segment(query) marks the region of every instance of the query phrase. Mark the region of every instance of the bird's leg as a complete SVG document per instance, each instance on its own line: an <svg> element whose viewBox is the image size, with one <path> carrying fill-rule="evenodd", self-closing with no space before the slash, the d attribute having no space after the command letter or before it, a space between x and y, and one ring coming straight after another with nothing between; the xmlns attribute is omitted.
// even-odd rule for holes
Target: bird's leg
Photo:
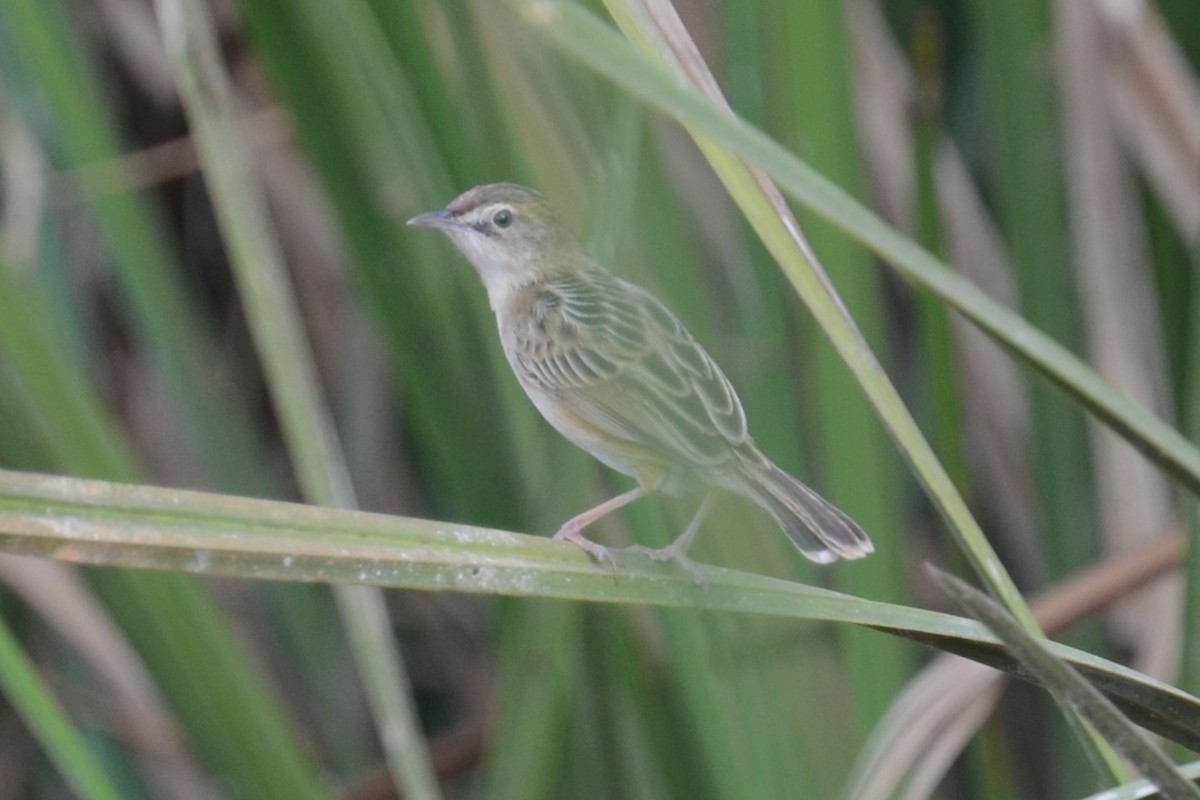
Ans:
<svg viewBox="0 0 1200 800"><path fill-rule="evenodd" d="M603 563L606 559L616 573L616 562L607 548L586 538L581 532L584 528L603 517L648 494L657 488L657 484L643 484L616 496L574 517L563 524L553 538L558 540L570 542L582 549L598 562Z"/></svg>
<svg viewBox="0 0 1200 800"><path fill-rule="evenodd" d="M657 561L673 560L686 569L693 572L694 577L699 581L699 576L692 569L691 561L686 555L691 546L700 527L709 512L713 498L713 491L706 494L694 516L683 532L669 545L658 549L637 545L627 548L627 551L641 554Z"/></svg>

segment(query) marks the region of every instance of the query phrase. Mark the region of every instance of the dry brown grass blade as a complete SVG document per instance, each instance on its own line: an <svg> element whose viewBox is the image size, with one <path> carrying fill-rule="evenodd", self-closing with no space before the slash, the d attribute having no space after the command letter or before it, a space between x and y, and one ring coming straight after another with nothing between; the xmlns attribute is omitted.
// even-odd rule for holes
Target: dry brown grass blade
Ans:
<svg viewBox="0 0 1200 800"><path fill-rule="evenodd" d="M958 350L963 396L963 416L973 469L979 470L978 484L991 493L991 507L1003 523L1000 527L1023 574L1035 578L1045 573L1044 558L1037 526L1030 460L1030 413L1021 369L997 343L957 315L952 318ZM939 145L934 165L938 205L949 259L972 281L991 296L1009 305L1015 305L1016 287L1011 264L1001 236L990 217L959 150L948 139Z"/></svg>
<svg viewBox="0 0 1200 800"><path fill-rule="evenodd" d="M174 139L106 161L98 162L53 175L51 181L51 197L59 206L71 206L91 202L100 196L130 193L199 172L199 165L191 135ZM286 113L278 107L266 107L245 114L239 121L239 132L253 154L282 146L291 141L290 121Z"/></svg>
<svg viewBox="0 0 1200 800"><path fill-rule="evenodd" d="M1095 5L1062 0L1056 4L1056 47L1062 91L1066 139L1071 143L1064 155L1069 189L1074 268L1081 298L1087 347L1091 362L1113 385L1159 415L1169 418L1161 322L1136 188L1119 146L1116 120L1109 104L1101 21ZM1164 477L1122 439L1094 424L1091 430L1099 532L1108 551L1129 551L1155 533L1175 526L1170 487ZM1119 608L1115 620L1137 654L1137 668L1157 677L1164 677L1178 663L1180 599L1177 585L1167 583Z"/></svg>
<svg viewBox="0 0 1200 800"><path fill-rule="evenodd" d="M39 245L39 234L48 192L43 154L38 144L16 115L5 113L5 98L0 93L0 193L7 199L0 209L0 254L12 268L24 270L32 264Z"/></svg>
<svg viewBox="0 0 1200 800"><path fill-rule="evenodd" d="M913 158L915 146L910 120L915 97L915 79L908 61L895 42L877 0L852 0L848 7L854 74L854 99L858 128L862 133L867 170L876 206L883 217L905 233L913 230L916 177Z"/></svg>
<svg viewBox="0 0 1200 800"><path fill-rule="evenodd" d="M1200 81L1163 23L1156 9L1149 3L1112 2L1087 4L1100 14L1108 57L1105 66L1106 84L1119 121L1122 135L1185 241L1193 248L1200 244Z"/></svg>
<svg viewBox="0 0 1200 800"><path fill-rule="evenodd" d="M688 82L716 105L732 115L733 111L671 2L663 0L643 0L641 6L663 43L673 56L673 66L682 72ZM862 334L846 309L782 194L769 177L759 168L742 162L743 168L750 174L798 250L803 254L844 319L867 350Z"/></svg>
<svg viewBox="0 0 1200 800"><path fill-rule="evenodd" d="M103 34L110 43L113 54L124 64L128 73L148 96L159 104L165 105L178 99L171 76L170 67L153 19L142 4L136 0L98 0L94 5L97 21L103 29Z"/></svg>

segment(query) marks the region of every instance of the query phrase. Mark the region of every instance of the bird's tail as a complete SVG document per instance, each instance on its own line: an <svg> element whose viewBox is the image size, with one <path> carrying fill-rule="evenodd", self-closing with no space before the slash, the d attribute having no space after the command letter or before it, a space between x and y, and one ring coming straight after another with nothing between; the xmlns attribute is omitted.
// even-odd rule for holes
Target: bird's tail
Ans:
<svg viewBox="0 0 1200 800"><path fill-rule="evenodd" d="M744 461L747 496L768 511L805 557L818 563L829 563L839 558L856 559L872 553L874 549L870 540L860 527L842 511L763 457Z"/></svg>

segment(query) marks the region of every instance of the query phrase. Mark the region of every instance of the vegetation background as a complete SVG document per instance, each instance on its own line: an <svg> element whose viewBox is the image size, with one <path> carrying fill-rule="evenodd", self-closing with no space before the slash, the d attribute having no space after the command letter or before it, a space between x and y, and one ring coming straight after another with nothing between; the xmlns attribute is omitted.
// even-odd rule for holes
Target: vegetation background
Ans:
<svg viewBox="0 0 1200 800"><path fill-rule="evenodd" d="M509 179L544 190L601 262L666 299L732 377L763 450L849 511L877 542L873 558L821 570L801 560L765 516L730 498L718 505L693 552L698 561L830 587L873 600L951 610L920 569L927 560L958 572L967 565L854 380L684 129L552 45L535 21L556 4L449 0L233 0L215 4L105 0L0 0L0 467L360 508L538 534L626 485L543 424L508 373L477 276L442 238L401 224L475 184ZM1194 1L690 0L677 8L735 110L1099 371L1123 392L1189 435L1200 429L1200 27ZM395 591L385 598L441 790L448 797L1080 797L1102 786L1049 696L881 633L842 625L692 610ZM116 794L126 797L386 797L393 793L373 721L379 699L357 676L353 629L341 622L353 596L323 586L86 568L4 556L0 566L5 701L0 699L0 799L94 795L44 750L13 674L32 660ZM1039 618L1071 642L1194 692L1200 687L1200 556L1184 554L1195 500L1065 396L877 260L861 243L804 209L799 219L845 303L1023 593L1050 597ZM594 533L608 542L666 543L691 510L669 499L644 500ZM231 263L256 252L286 263L291 318L264 313L263 288ZM274 389L281 374L295 404L329 408L329 437L307 452L288 435L305 416ZM174 16L219 36L220 56L181 67ZM261 337L302 328L304 356L271 360ZM213 205L218 186L232 198L262 195L266 208ZM232 149L218 128L224 101L237 109Z"/></svg>

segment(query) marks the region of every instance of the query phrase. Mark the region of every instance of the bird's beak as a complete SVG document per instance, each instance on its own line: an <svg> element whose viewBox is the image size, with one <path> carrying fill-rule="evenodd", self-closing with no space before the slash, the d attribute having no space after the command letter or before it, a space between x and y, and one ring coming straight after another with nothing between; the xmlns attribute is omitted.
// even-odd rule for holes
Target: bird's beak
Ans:
<svg viewBox="0 0 1200 800"><path fill-rule="evenodd" d="M455 223L448 210L440 210L422 213L408 220L407 224L411 226L426 227L445 230L455 227Z"/></svg>

